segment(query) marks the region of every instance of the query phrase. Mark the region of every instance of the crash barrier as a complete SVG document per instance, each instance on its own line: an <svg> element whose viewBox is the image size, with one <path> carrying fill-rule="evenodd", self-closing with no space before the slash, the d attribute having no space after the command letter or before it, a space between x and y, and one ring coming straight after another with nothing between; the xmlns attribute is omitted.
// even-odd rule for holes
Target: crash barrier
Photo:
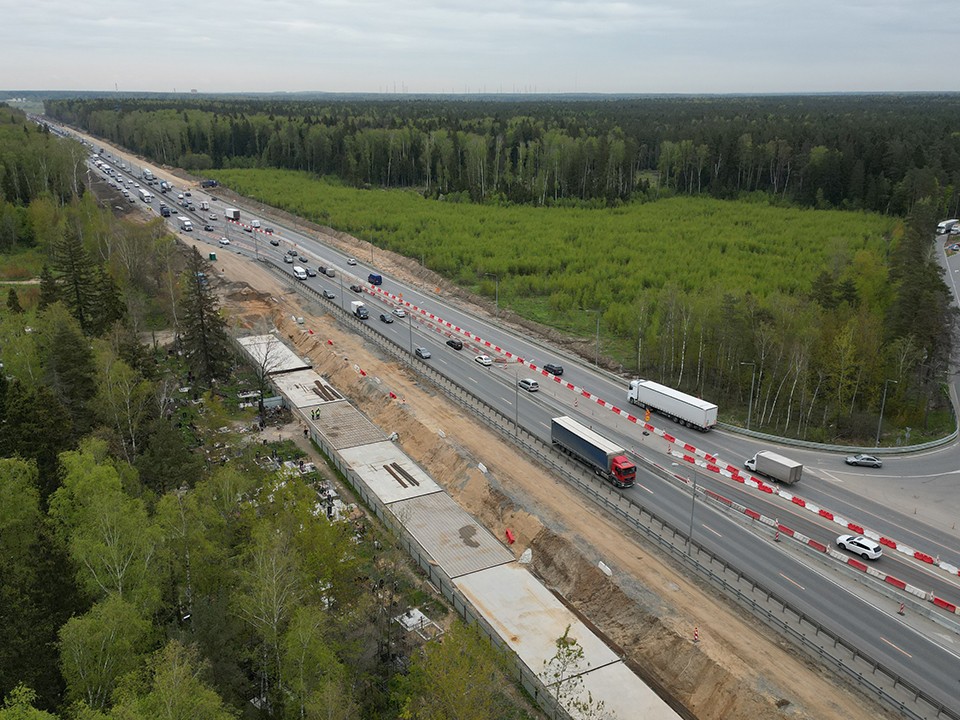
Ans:
<svg viewBox="0 0 960 720"><path fill-rule="evenodd" d="M368 327L367 323L357 320L351 324L368 340L398 359L407 359L412 367L452 401L460 405L504 437L511 440L588 497L659 547L813 657L836 670L863 691L907 717L917 720L932 717L960 720L960 712L946 705L842 637L799 610L740 568L713 554L688 535L586 471L581 464L553 451L552 447L516 424L513 419L494 408L468 390L445 377L428 364L411 358L404 348ZM323 298L320 294L301 284L295 284L297 291L309 297ZM641 458L648 468L658 473L666 472ZM344 310L343 314L348 320L351 314Z"/></svg>

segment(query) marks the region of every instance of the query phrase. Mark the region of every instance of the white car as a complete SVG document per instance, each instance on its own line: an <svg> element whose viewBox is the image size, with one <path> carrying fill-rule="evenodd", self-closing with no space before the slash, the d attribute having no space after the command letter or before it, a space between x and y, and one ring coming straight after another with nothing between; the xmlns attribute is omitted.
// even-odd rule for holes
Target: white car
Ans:
<svg viewBox="0 0 960 720"><path fill-rule="evenodd" d="M536 392L539 390L539 386L538 381L527 378L523 378L518 381L518 387L525 390L529 392Z"/></svg>
<svg viewBox="0 0 960 720"><path fill-rule="evenodd" d="M475 357L475 362L484 366L489 366L492 364L492 360L489 356L481 354Z"/></svg>
<svg viewBox="0 0 960 720"><path fill-rule="evenodd" d="M880 544L870 539L863 536L842 535L837 538L836 542L837 546L861 556L865 559L876 560L882 556L882 548Z"/></svg>
<svg viewBox="0 0 960 720"><path fill-rule="evenodd" d="M219 244L225 246L229 245L231 244L229 239L225 237L221 237L219 240Z"/></svg>
<svg viewBox="0 0 960 720"><path fill-rule="evenodd" d="M393 315L394 315L399 318L403 318L406 317L406 313L404 309L398 307L393 310Z"/></svg>
<svg viewBox="0 0 960 720"><path fill-rule="evenodd" d="M209 214L208 219L212 221L216 221L218 220L218 216L216 213L213 213Z"/></svg>
<svg viewBox="0 0 960 720"><path fill-rule="evenodd" d="M356 259L351 257L347 260L347 264L351 266L355 266L357 265L357 261Z"/></svg>

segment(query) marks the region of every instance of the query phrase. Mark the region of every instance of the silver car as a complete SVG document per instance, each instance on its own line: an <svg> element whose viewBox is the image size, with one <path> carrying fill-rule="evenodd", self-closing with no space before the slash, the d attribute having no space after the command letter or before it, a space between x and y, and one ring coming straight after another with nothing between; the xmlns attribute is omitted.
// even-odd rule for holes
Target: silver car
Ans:
<svg viewBox="0 0 960 720"><path fill-rule="evenodd" d="M878 468L882 467L882 461L877 457L864 454L854 454L856 455L848 456L845 460L846 464L853 466L864 466Z"/></svg>

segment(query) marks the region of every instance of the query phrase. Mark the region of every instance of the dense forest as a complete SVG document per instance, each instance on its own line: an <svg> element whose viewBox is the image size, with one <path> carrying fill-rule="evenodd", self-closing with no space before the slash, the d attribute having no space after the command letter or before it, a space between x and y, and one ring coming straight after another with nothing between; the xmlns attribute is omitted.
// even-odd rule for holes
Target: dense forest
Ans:
<svg viewBox="0 0 960 720"><path fill-rule="evenodd" d="M474 201L549 204L576 202L608 204L675 193L729 198L754 192L806 206L866 210L904 216L920 198L931 198L938 213L956 215L960 198L960 95L901 95L597 98L543 101L426 99L349 100L305 102L202 98L187 100L110 99L54 100L45 105L50 116L77 126L159 162L189 168L274 167L335 176L350 185L415 188L429 196L462 194Z"/></svg>
<svg viewBox="0 0 960 720"><path fill-rule="evenodd" d="M414 644L392 619L414 602L440 621L448 611L423 585L393 537L369 521L332 522L317 509L327 477L284 469L303 454L292 442L265 438L253 413L239 405L236 394L259 387L256 372L235 359L209 266L196 249L179 245L159 221L120 221L98 206L82 181L73 195L63 180L80 176L86 151L79 143L56 138L18 114L0 106L0 160L3 176L0 204L7 227L0 271L40 258L38 285L9 285L0 323L0 720L114 720L266 718L348 720L362 718L525 718L534 713L515 692L504 659L479 633L453 619L442 643ZM155 330L173 330L172 348L142 342Z"/></svg>

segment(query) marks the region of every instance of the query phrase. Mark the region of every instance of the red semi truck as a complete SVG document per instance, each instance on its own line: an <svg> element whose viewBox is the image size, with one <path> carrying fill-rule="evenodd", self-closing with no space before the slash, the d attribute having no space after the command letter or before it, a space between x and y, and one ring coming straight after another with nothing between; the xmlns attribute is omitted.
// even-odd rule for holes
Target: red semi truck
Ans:
<svg viewBox="0 0 960 720"><path fill-rule="evenodd" d="M604 477L617 487L626 488L633 486L636 475L636 466L627 457L624 449L568 416L552 418L551 429L551 442L563 451L589 466L599 475Z"/></svg>

